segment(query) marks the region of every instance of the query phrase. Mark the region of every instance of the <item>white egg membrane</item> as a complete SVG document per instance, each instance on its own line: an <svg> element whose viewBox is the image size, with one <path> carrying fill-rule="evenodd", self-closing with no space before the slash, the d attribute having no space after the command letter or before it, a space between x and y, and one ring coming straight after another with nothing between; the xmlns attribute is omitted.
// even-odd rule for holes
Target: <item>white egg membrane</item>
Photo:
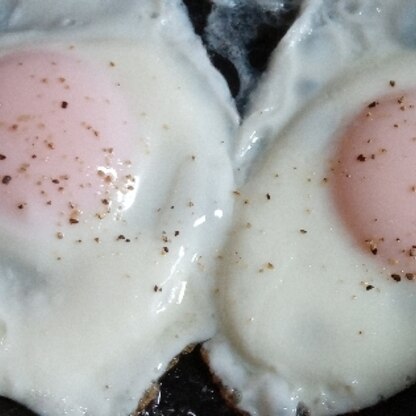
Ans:
<svg viewBox="0 0 416 416"><path fill-rule="evenodd" d="M120 217L108 217L99 223L93 219L64 230L65 238L61 240L47 233L27 231L22 238L13 234L0 220L0 394L21 402L41 415L125 416L135 409L145 390L162 375L171 359L189 344L210 338L214 333L213 307L210 296L212 264L231 218L233 181L229 156L230 140L238 121L224 82L212 67L179 2L175 1L66 1L20 1L2 1L0 5L0 54L29 48L61 50L73 44L78 53L94 62L118 62L112 76L120 84L135 113L140 117L136 153L131 155L139 186L135 201ZM117 235L124 235L130 242L117 241ZM162 255L164 245L169 247L169 252Z"/></svg>
<svg viewBox="0 0 416 416"><path fill-rule="evenodd" d="M416 312L416 288L413 281L395 282L381 265L358 248L336 212L329 184L324 182L334 153L336 136L348 120L377 97L415 87L416 49L415 2L397 1L310 1L305 4L302 14L274 53L270 67L252 102L251 110L240 131L235 168L241 184L234 214L235 222L217 275L218 305L221 321L219 333L205 345L212 369L227 388L234 390L238 406L253 416L287 416L308 408L312 416L336 415L368 406L403 389L416 379L416 332L413 318ZM395 90L389 84L390 79L396 82ZM370 283L374 290L365 290Z"/></svg>

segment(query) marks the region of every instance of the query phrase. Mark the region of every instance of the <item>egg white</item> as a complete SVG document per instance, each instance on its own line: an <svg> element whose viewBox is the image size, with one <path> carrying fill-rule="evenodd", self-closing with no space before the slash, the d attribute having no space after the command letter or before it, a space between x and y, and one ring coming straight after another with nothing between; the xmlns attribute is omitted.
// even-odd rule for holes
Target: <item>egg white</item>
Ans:
<svg viewBox="0 0 416 416"><path fill-rule="evenodd" d="M126 415L134 410L146 389L162 375L171 359L189 344L212 337L214 329L212 302L207 294L210 290L212 264L231 216L233 180L228 150L238 119L224 82L213 69L179 2L149 1L139 2L126 0L121 2L73 1L61 5L51 1L19 1L7 4L1 24L0 55L23 50L49 50L68 53L68 45L75 55L103 66L116 62L110 76L118 83L138 120L136 153L131 155L139 184L135 201L118 216L109 216L102 221L90 217L78 225L63 227L64 238L30 231L16 236L0 218L0 394L17 400L42 415ZM117 239L122 234L128 241Z"/></svg>
<svg viewBox="0 0 416 416"><path fill-rule="evenodd" d="M390 80L395 80L398 92L414 87L415 49L409 38L410 27L405 27L404 19L415 7L407 0L393 4L386 1L356 2L352 1L308 1L303 13L278 48L240 131L240 141L236 150L236 171L241 185L237 191L233 227L217 277L220 331L206 346L212 369L226 387L234 391L238 406L252 415L276 416L293 415L306 407L313 416L341 414L368 406L405 388L416 376L414 322L416 289L413 282L394 282L385 268L358 248L345 229L334 206L330 188L330 165L336 146L336 139L347 122L367 104L391 91Z"/></svg>

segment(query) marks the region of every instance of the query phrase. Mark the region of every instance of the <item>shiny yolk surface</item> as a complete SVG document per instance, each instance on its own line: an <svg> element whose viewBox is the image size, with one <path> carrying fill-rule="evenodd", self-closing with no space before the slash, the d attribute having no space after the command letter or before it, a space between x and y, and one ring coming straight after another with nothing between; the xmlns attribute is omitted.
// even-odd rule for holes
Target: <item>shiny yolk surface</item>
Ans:
<svg viewBox="0 0 416 416"><path fill-rule="evenodd" d="M66 224L74 225L82 221L85 215L102 216L107 214L111 208L117 209L118 195L128 192L134 188L134 177L129 174L129 161L134 125L132 116L116 82L109 75L113 65L110 61L100 66L92 65L70 52L64 54L47 51L23 52L0 56L0 220L4 223L10 221L44 227Z"/></svg>
<svg viewBox="0 0 416 416"><path fill-rule="evenodd" d="M398 280L405 278L412 280L416 277L416 103L416 91L408 93L399 93L381 98L368 104L358 116L346 129L341 140L332 168L335 178L333 189L337 206L345 223L362 249L383 262L392 273L392 277Z"/></svg>

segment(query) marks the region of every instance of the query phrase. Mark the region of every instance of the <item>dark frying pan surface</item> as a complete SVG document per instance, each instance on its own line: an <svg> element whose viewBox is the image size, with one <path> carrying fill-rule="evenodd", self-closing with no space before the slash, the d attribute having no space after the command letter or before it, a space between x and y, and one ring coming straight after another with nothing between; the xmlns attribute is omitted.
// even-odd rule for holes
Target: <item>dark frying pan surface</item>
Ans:
<svg viewBox="0 0 416 416"><path fill-rule="evenodd" d="M297 15L299 0L286 0L286 6L278 16L263 11L250 0L242 1L242 7L231 9L215 7L210 0L183 0L188 10L196 32L202 39L214 66L222 73L228 84L240 113L243 114L247 104L249 94L255 87L259 78L266 67L269 55L290 26ZM200 356L200 350L198 346L194 351L181 357L178 364L162 377L159 398L140 416L237 416L236 412L226 406L219 393L217 388L212 382L209 371ZM355 413L354 416L416 416L416 385L374 407ZM13 401L0 397L0 416L37 416ZM214 14L220 24L215 29L208 24L208 18ZM219 26L221 34L214 33Z"/></svg>

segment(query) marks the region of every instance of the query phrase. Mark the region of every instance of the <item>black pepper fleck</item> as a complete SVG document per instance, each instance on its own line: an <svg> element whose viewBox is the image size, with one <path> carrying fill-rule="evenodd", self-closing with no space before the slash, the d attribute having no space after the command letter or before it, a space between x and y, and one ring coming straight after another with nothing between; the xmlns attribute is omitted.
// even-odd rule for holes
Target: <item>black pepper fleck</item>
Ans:
<svg viewBox="0 0 416 416"><path fill-rule="evenodd" d="M401 276L398 274L391 274L391 278L397 282L400 282L401 280Z"/></svg>
<svg viewBox="0 0 416 416"><path fill-rule="evenodd" d="M9 184L12 179L13 178L9 175L5 175L2 179L2 183L6 185Z"/></svg>

